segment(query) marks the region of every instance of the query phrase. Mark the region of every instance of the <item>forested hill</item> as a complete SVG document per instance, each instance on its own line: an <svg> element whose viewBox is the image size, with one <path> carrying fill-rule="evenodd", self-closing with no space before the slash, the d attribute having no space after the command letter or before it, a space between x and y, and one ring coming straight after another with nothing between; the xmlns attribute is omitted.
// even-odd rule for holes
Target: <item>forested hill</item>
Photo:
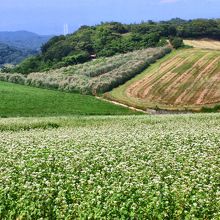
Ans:
<svg viewBox="0 0 220 220"><path fill-rule="evenodd" d="M20 62L29 56L34 55L36 55L38 52L36 50L26 49L25 48L21 49L11 46L8 45L3 43L0 43L0 67L5 64L16 64Z"/></svg>
<svg viewBox="0 0 220 220"><path fill-rule="evenodd" d="M99 57L105 57L114 55L118 53L123 53L144 48L162 46L167 43L167 39L180 38L205 38L220 39L220 19L204 19L188 20L188 21L176 18L169 21L153 22L154 21L143 22L139 24L123 24L116 22L101 23L100 25L92 26L82 26L75 33L65 36L58 36L54 37L42 47L42 54L35 57L27 59L17 67L14 71L23 73L27 73L46 70L52 68L59 68L65 66L72 65L85 62L89 60L94 56Z"/></svg>
<svg viewBox="0 0 220 220"><path fill-rule="evenodd" d="M4 31L6 32L0 32L0 67L5 64L17 64L24 60L25 59L31 56L39 54L42 45L46 43L52 36L41 36L37 34L30 32L24 31L8 32Z"/></svg>
<svg viewBox="0 0 220 220"><path fill-rule="evenodd" d="M40 50L41 46L47 42L52 36L42 36L31 32L25 31L19 31L11 32L3 31L1 32L0 33L0 42L8 45L11 46L21 49L26 48L24 49L38 50L36 51Z"/></svg>

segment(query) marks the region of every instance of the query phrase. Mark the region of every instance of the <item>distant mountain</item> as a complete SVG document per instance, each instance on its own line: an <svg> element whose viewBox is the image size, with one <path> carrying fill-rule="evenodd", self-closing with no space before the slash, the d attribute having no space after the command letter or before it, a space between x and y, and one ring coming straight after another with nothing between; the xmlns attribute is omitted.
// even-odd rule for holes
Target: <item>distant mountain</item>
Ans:
<svg viewBox="0 0 220 220"><path fill-rule="evenodd" d="M40 51L41 46L49 40L49 39L54 36L44 36L36 34L31 32L25 31L17 31L13 32L3 31L5 32L0 32L0 42L14 47L24 49L22 48L28 49Z"/></svg>
<svg viewBox="0 0 220 220"><path fill-rule="evenodd" d="M0 32L0 67L5 64L17 64L24 60L26 58L33 55L37 55L40 51L41 46L47 42L52 36L42 36L31 32L25 31L8 32L4 31L6 32Z"/></svg>
<svg viewBox="0 0 220 220"><path fill-rule="evenodd" d="M38 51L36 50L34 50L23 48L22 49L7 45L8 44L0 43L0 67L5 64L17 64L24 60L26 58L32 55L34 55L38 54Z"/></svg>

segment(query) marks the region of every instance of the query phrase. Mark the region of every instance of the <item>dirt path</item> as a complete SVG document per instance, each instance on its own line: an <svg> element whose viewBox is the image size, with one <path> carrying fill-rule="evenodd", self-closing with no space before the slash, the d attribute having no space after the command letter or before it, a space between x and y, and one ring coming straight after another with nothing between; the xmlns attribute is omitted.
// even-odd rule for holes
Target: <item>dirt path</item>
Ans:
<svg viewBox="0 0 220 220"><path fill-rule="evenodd" d="M176 114L190 114L194 112L190 111L186 111L172 110L166 110L160 109L162 110L149 109L149 108L145 111L141 109L133 107L128 105L122 104L122 103L110 100L97 96L94 96L98 99L104 101L120 106L127 108L128 108L134 111L141 112L148 115L159 115Z"/></svg>
<svg viewBox="0 0 220 220"><path fill-rule="evenodd" d="M122 103L110 100L97 96L95 96L97 99L111 103L116 105L131 109L131 110L141 112L147 114L151 113L147 111L145 111L143 110L138 108L132 107L128 105L122 104Z"/></svg>

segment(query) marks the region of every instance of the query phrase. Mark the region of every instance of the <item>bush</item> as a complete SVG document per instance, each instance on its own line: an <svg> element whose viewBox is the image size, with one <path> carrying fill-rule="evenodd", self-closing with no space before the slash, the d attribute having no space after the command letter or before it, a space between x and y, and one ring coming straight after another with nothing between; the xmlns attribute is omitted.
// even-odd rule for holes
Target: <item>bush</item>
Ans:
<svg viewBox="0 0 220 220"><path fill-rule="evenodd" d="M22 84L27 84L27 79L24 75L17 73L0 73L0 81L4 81L13 83Z"/></svg>
<svg viewBox="0 0 220 220"><path fill-rule="evenodd" d="M10 76L10 74L4 73L0 73L0 81L8 81L8 79Z"/></svg>
<svg viewBox="0 0 220 220"><path fill-rule="evenodd" d="M8 82L20 84L23 84L23 86L26 82L26 78L21 74L13 73L15 74L11 74L8 79Z"/></svg>
<svg viewBox="0 0 220 220"><path fill-rule="evenodd" d="M220 110L220 105L216 105L213 107L202 107L201 111L203 112L210 113L215 112L219 112Z"/></svg>
<svg viewBox="0 0 220 220"><path fill-rule="evenodd" d="M183 39L178 37L173 37L175 38L171 38L170 41L170 42L173 47L173 48L177 49L183 46L184 46Z"/></svg>

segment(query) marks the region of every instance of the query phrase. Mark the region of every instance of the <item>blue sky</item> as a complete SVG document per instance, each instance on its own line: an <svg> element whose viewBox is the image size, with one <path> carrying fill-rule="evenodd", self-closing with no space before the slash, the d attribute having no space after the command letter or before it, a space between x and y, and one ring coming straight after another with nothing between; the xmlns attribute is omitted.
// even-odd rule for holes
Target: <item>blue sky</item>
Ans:
<svg viewBox="0 0 220 220"><path fill-rule="evenodd" d="M82 25L91 25L100 23L102 21L119 21L125 23L131 23L150 20L165 20L176 17L187 19L200 18L215 18L220 17L220 0L6 0L1 0L0 13L0 31L29 30L41 34L63 34L63 25L68 24L71 33L72 32Z"/></svg>

